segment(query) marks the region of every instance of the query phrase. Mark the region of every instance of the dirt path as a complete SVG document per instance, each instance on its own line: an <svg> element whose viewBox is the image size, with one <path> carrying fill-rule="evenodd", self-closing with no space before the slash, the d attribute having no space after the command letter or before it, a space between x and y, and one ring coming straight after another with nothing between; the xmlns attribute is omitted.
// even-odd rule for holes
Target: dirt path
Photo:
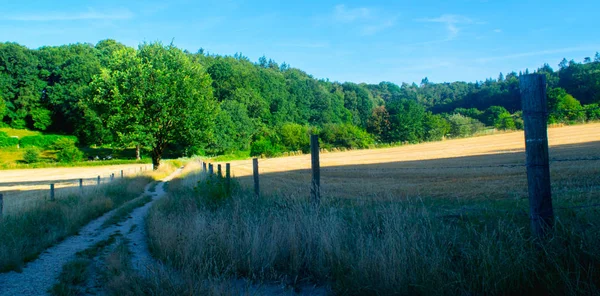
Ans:
<svg viewBox="0 0 600 296"><path fill-rule="evenodd" d="M180 173L180 168L156 186L155 192L149 192L150 184L146 187L145 194L153 197L152 201L132 212L129 219L122 223L102 229L102 224L113 214L114 210L93 221L81 229L78 235L70 237L45 251L35 261L28 263L21 273L13 272L0 274L0 295L45 295L50 288L55 284L64 264L75 258L77 252L84 250L118 232L132 240L134 259L134 266L142 267L152 262L152 258L149 253L145 241L144 225L143 220L154 201L164 195L164 182L169 181ZM135 230L130 233L131 228Z"/></svg>

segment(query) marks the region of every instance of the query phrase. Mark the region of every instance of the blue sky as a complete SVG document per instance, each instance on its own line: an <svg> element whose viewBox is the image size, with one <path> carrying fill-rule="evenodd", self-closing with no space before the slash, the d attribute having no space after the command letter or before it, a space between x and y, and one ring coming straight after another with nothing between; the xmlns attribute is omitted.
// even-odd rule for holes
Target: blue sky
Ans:
<svg viewBox="0 0 600 296"><path fill-rule="evenodd" d="M119 1L113 0L93 1L14 1L2 0L0 12L0 41L18 42L31 48L80 42L95 43L100 40L111 38L131 46L147 41L174 42L176 46L195 52L201 47L211 53L232 55L239 51L255 62L262 54L280 63L284 61L317 77L338 81L377 83L381 81L402 82L419 82L426 76L432 82L481 80L514 70L535 69L547 61L554 69L563 57L580 61L600 50L600 1L529 0L383 1L246 1L239 0L201 1L182 0L164 1Z"/></svg>

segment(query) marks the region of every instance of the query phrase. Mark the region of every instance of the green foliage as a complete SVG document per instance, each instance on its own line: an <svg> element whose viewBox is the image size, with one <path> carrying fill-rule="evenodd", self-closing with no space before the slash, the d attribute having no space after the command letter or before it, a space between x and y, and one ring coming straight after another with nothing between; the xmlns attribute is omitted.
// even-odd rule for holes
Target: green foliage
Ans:
<svg viewBox="0 0 600 296"><path fill-rule="evenodd" d="M4 98L0 97L0 123L2 123L2 119L3 119L7 112L7 108L6 103L3 99Z"/></svg>
<svg viewBox="0 0 600 296"><path fill-rule="evenodd" d="M94 93L91 103L96 111L103 116L110 129L114 130L123 144L131 143L151 147L154 168L158 169L162 156L169 144L177 142L190 146L201 143L206 143L211 133L213 121L216 113L216 105L213 99L210 76L205 72L203 66L195 62L185 53L173 45L164 46L160 43L143 43L137 51L127 48L113 52L108 67L102 69L101 74L93 77L92 86Z"/></svg>
<svg viewBox="0 0 600 296"><path fill-rule="evenodd" d="M15 147L19 144L19 140L16 138L9 137L7 133L3 132L0 131L0 148L3 147Z"/></svg>
<svg viewBox="0 0 600 296"><path fill-rule="evenodd" d="M548 110L550 113L548 121L552 123L578 121L585 121L586 113L578 100L561 88L555 88L548 91Z"/></svg>
<svg viewBox="0 0 600 296"><path fill-rule="evenodd" d="M20 139L20 144L22 148L30 147L33 146L38 147L42 149L49 149L53 147L57 143L64 142L66 141L74 144L78 141L76 137L72 136L50 135L35 135L33 136L26 136Z"/></svg>
<svg viewBox="0 0 600 296"><path fill-rule="evenodd" d="M61 138L54 142L51 148L58 151L56 155L58 161L64 163L71 163L81 161L83 157L83 152L76 147L74 139L65 138Z"/></svg>
<svg viewBox="0 0 600 296"><path fill-rule="evenodd" d="M259 140L252 143L250 151L250 156L261 156L272 157L277 156L281 154L283 149L280 145L272 143L271 139L263 138Z"/></svg>
<svg viewBox="0 0 600 296"><path fill-rule="evenodd" d="M589 104L584 107L586 114L586 116L588 120L600 120L600 108L599 104Z"/></svg>
<svg viewBox="0 0 600 296"><path fill-rule="evenodd" d="M424 123L425 131L426 131L424 140L429 141L437 141L441 140L449 133L451 129L451 125L443 116L439 115L435 115L429 112L427 112L425 116Z"/></svg>
<svg viewBox="0 0 600 296"><path fill-rule="evenodd" d="M74 146L69 146L71 147L66 147L58 151L56 155L58 161L64 163L71 163L81 161L83 158L83 152L76 147Z"/></svg>
<svg viewBox="0 0 600 296"><path fill-rule="evenodd" d="M41 154L40 150L36 147L34 146L30 146L32 147L25 148L25 151L23 157L24 161L29 164L37 162L40 160L40 154Z"/></svg>
<svg viewBox="0 0 600 296"><path fill-rule="evenodd" d="M374 143L373 137L364 130L354 125L347 123L342 124L327 124L322 127L319 134L319 138L322 143L324 148L342 147L352 149L358 149L367 148Z"/></svg>
<svg viewBox="0 0 600 296"><path fill-rule="evenodd" d="M390 115L391 129L388 138L390 142L405 142L416 143L422 141L425 137L425 129L424 122L426 113L424 107L413 100L397 100L389 103L387 107Z"/></svg>
<svg viewBox="0 0 600 296"><path fill-rule="evenodd" d="M292 123L285 123L278 129L277 133L280 137L280 143L289 151L298 151L300 150L307 154L310 150L310 134L309 127L298 124Z"/></svg>
<svg viewBox="0 0 600 296"><path fill-rule="evenodd" d="M477 120L469 117L464 116L460 114L452 114L447 119L451 126L450 131L450 136L458 138L461 137L467 137L473 135L478 132L482 131L485 127L484 124Z"/></svg>

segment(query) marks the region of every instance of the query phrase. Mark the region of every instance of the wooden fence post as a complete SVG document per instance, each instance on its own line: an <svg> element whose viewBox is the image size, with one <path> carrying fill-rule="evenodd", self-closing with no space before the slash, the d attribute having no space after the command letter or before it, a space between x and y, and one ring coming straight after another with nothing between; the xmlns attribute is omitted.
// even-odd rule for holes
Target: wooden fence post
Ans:
<svg viewBox="0 0 600 296"><path fill-rule="evenodd" d="M222 169L221 164L218 164L217 167L218 176L221 177L222 177Z"/></svg>
<svg viewBox="0 0 600 296"><path fill-rule="evenodd" d="M253 171L254 189L256 197L260 197L259 175L259 169L258 162L258 158L253 158Z"/></svg>
<svg viewBox="0 0 600 296"><path fill-rule="evenodd" d="M230 181L231 175L231 168L230 163L226 163L226 184L227 192L230 193L231 191L231 179Z"/></svg>
<svg viewBox="0 0 600 296"><path fill-rule="evenodd" d="M318 135L311 135L310 139L311 151L311 162L312 172L311 195L311 201L318 205L320 202L320 169L319 152L320 152L319 148Z"/></svg>
<svg viewBox="0 0 600 296"><path fill-rule="evenodd" d="M101 181L101 177L99 175L97 178L97 185L100 185Z"/></svg>
<svg viewBox="0 0 600 296"><path fill-rule="evenodd" d="M125 171L121 170L121 179L125 178L124 177L124 172Z"/></svg>
<svg viewBox="0 0 600 296"><path fill-rule="evenodd" d="M209 163L208 168L208 174L212 176L214 172L213 165L212 163Z"/></svg>
<svg viewBox="0 0 600 296"><path fill-rule="evenodd" d="M79 182L80 193L83 194L83 179L81 178L80 177Z"/></svg>
<svg viewBox="0 0 600 296"><path fill-rule="evenodd" d="M3 213L3 195L4 194L0 193L0 218L2 217Z"/></svg>
<svg viewBox="0 0 600 296"><path fill-rule="evenodd" d="M205 174L207 171L207 164L206 162L202 162L202 169Z"/></svg>
<svg viewBox="0 0 600 296"><path fill-rule="evenodd" d="M110 181L112 182L114 179L114 174L113 172L110 176Z"/></svg>
<svg viewBox="0 0 600 296"><path fill-rule="evenodd" d="M529 197L531 226L534 234L540 238L546 235L548 231L552 229L554 224L554 218L551 194L551 189L548 148L547 126L546 79L545 75L541 74L529 74L520 77L520 88L522 103L525 135L527 176Z"/></svg>
<svg viewBox="0 0 600 296"><path fill-rule="evenodd" d="M55 199L55 184L50 184L50 201L54 201Z"/></svg>

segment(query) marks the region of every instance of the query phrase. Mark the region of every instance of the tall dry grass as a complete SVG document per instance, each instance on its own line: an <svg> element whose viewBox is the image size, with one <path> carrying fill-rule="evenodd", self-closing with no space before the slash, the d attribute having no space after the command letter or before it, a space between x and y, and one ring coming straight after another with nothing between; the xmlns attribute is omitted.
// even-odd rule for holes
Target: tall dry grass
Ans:
<svg viewBox="0 0 600 296"><path fill-rule="evenodd" d="M543 243L536 243L530 236L527 216L511 210L510 204L502 211L487 203L473 204L477 211L448 215L447 209L452 204L440 208L440 201L421 198L401 201L383 198L376 201L345 200L324 198L321 207L310 206L304 197L280 196L257 200L252 194L239 190L230 198L220 201L216 207L214 197L205 192L215 193L215 182L206 182L200 174L190 174L184 179L171 181L169 196L155 204L147 219L150 248L154 255L179 273L181 280L178 288L188 294L202 295L217 278L222 285L227 278L233 286L236 279L245 278L258 282L284 282L292 286L309 283L331 287L336 294L363 295L576 295L600 294L600 220L595 209L558 210L558 221L553 236Z"/></svg>
<svg viewBox="0 0 600 296"><path fill-rule="evenodd" d="M76 233L80 228L92 220L111 210L116 208L140 195L144 191L144 187L154 179L143 174L132 178L118 179L110 183L86 189L82 196L78 190L63 191L58 193L54 202L40 200L34 206L30 206L13 214L5 215L0 219L0 272L12 270L20 270L26 262L34 260L42 251L65 238Z"/></svg>

